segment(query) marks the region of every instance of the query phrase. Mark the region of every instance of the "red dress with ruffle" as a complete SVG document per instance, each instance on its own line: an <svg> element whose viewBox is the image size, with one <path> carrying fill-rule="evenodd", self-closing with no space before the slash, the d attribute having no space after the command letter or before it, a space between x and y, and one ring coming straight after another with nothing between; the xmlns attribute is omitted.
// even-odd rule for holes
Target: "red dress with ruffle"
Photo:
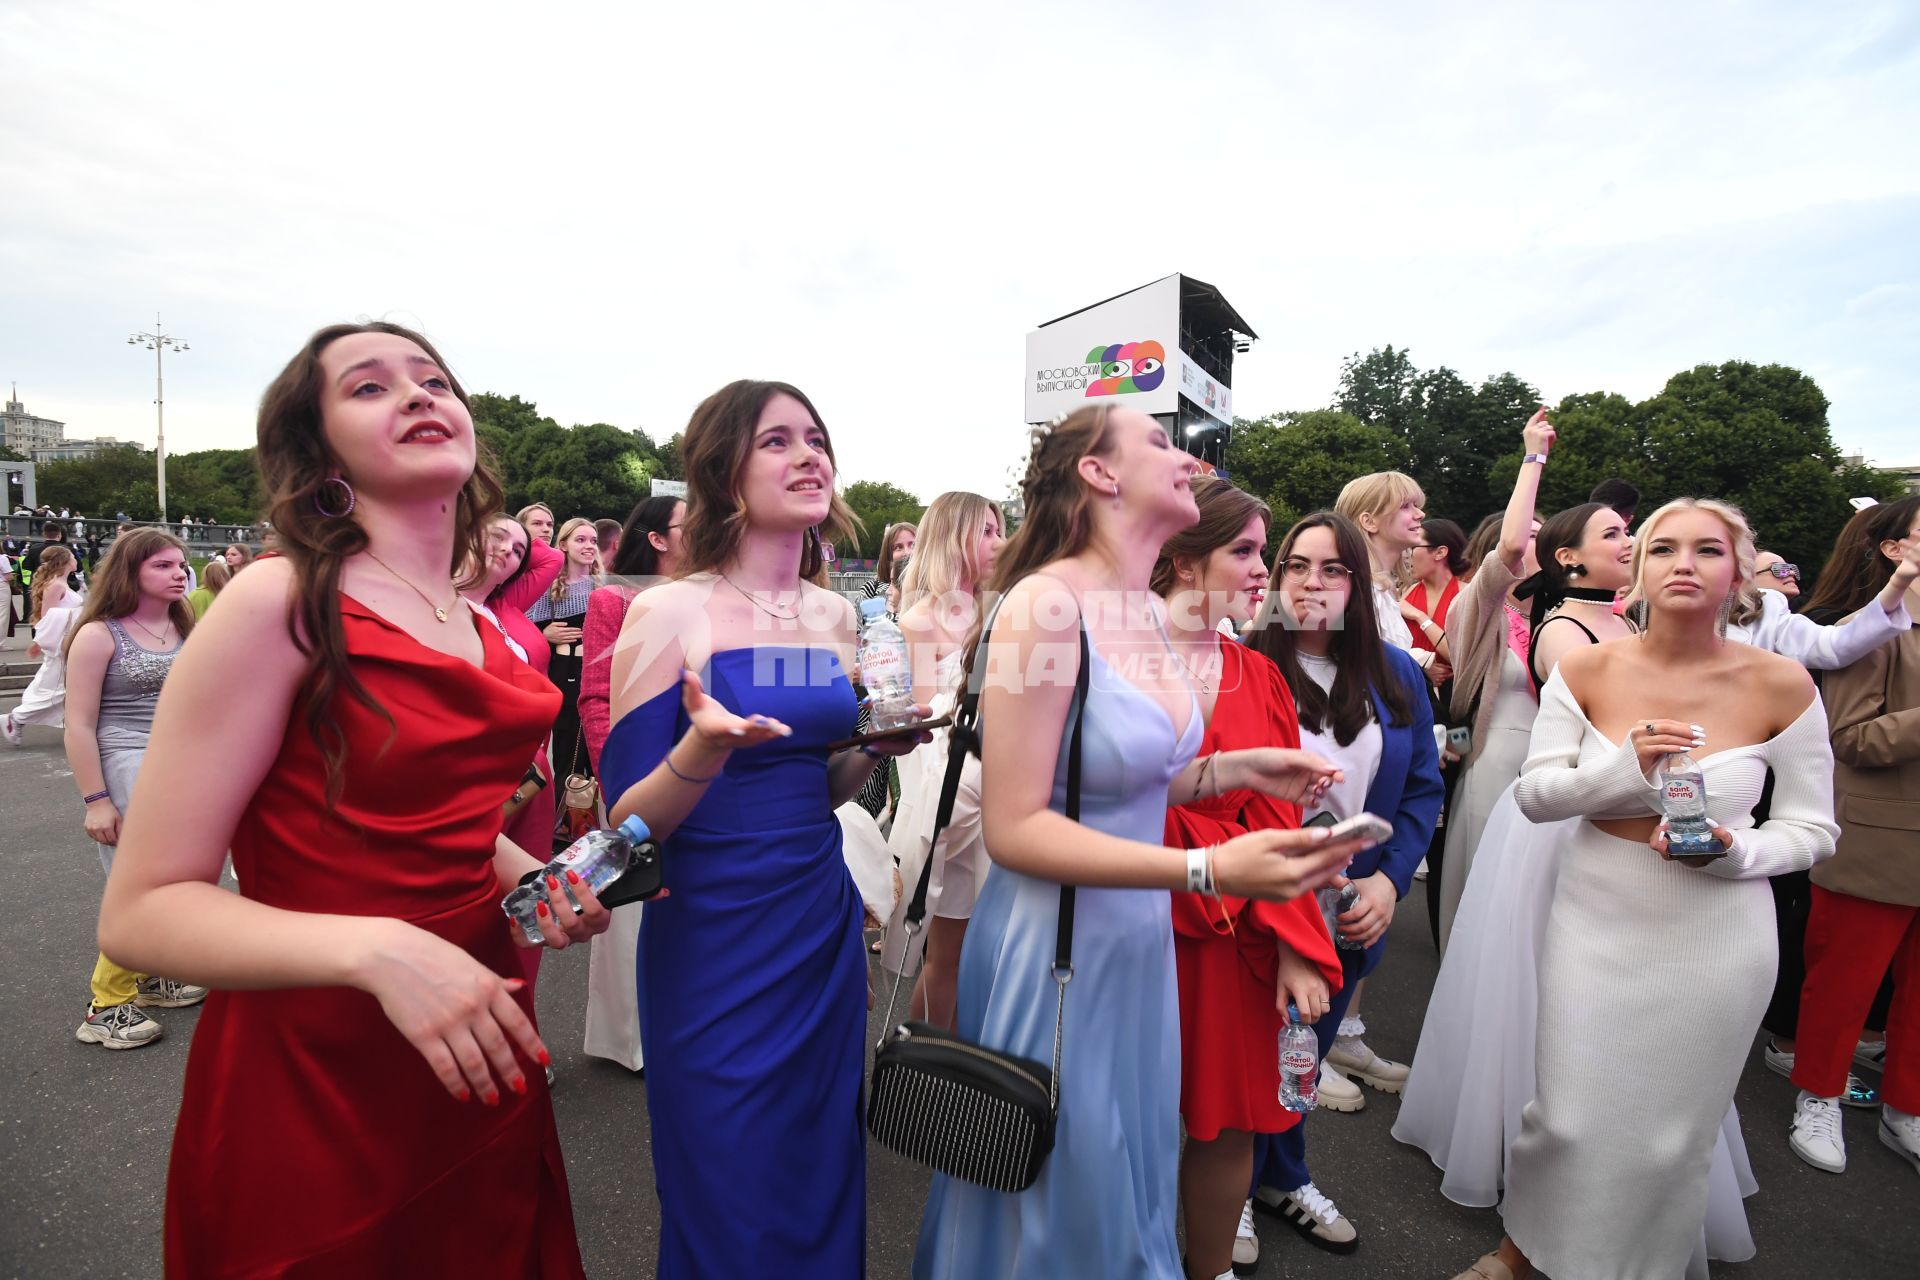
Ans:
<svg viewBox="0 0 1920 1280"><path fill-rule="evenodd" d="M194 1033L170 1163L165 1222L166 1272L177 1280L223 1280L230 1277L485 1277L572 1280L583 1274L551 1099L541 1069L523 1057L528 1093L502 1090L497 1108L454 1099L369 993L338 988L212 992ZM338 603L352 670L393 723L342 691L332 706L348 747L338 800L327 798L325 762L296 703L279 752L234 831L232 857L244 896L289 911L401 918L460 947L503 977L521 973L492 862L501 809L558 711L559 693L539 673L513 655L495 626L463 609L449 624L475 625L483 643L483 666L434 651L343 594ZM530 988L517 997L531 1019Z"/></svg>
<svg viewBox="0 0 1920 1280"><path fill-rule="evenodd" d="M1303 1118L1279 1104L1278 1039L1285 1017L1276 1004L1277 943L1284 943L1314 964L1335 991L1342 985L1342 968L1313 894L1282 903L1175 892L1172 905L1181 1033L1181 1111L1191 1138L1214 1141L1225 1128L1264 1134L1286 1131ZM1222 639L1219 693L1199 754L1259 747L1300 748L1296 702L1275 663L1238 642ZM1169 809L1164 838L1170 846L1192 849L1216 844L1253 830L1299 827L1300 808L1250 791L1237 791Z"/></svg>

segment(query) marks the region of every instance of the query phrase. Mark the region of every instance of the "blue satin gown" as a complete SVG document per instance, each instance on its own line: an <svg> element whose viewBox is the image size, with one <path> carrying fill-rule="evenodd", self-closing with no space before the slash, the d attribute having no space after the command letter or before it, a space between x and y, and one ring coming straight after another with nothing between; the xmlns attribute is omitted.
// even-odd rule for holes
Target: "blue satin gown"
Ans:
<svg viewBox="0 0 1920 1280"><path fill-rule="evenodd" d="M826 744L853 732L857 700L833 652L819 648L765 646L717 652L702 675L705 688L733 712L775 716L793 729L791 737L737 752L664 847L664 877L672 896L645 906L638 961L639 1012L661 1229L658 1276L666 1280L754 1274L839 1280L864 1274L865 1195L862 1105L867 979L860 899L842 858L840 829L829 800ZM601 775L612 797L652 771L688 727L678 684L620 718L605 743Z"/></svg>
<svg viewBox="0 0 1920 1280"><path fill-rule="evenodd" d="M1108 1280L1181 1280L1175 1225L1180 1139L1180 1051L1170 897L1166 890L1082 888L1076 892L1071 979L1066 994L1057 1143L1034 1186L1014 1196L935 1174L912 1274L919 1280L1059 1280L1069 1276ZM995 865L986 879L966 935L959 968L958 1031L978 1043L1051 1064L1058 991L1052 977L1060 886ZM1194 757L1205 730L1196 701L1178 730L1157 700L1132 687L1093 650L1083 741L1081 823L1111 835L1158 843L1165 826L1169 783ZM1068 742L1063 731L1050 807L1064 813ZM990 751L994 727L983 724Z"/></svg>

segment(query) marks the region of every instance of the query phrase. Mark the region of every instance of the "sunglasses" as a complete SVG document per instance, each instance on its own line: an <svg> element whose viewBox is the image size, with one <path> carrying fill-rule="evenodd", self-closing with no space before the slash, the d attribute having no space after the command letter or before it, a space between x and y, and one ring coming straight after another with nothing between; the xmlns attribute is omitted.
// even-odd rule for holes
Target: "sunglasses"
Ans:
<svg viewBox="0 0 1920 1280"><path fill-rule="evenodd" d="M1779 581L1799 580L1800 576L1800 569L1798 565L1785 562L1768 565L1759 572L1772 574Z"/></svg>

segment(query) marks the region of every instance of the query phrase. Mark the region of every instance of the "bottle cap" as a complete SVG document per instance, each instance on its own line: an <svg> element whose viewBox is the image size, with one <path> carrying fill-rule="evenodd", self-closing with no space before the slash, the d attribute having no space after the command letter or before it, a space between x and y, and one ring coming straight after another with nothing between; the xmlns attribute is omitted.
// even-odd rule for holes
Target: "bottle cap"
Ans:
<svg viewBox="0 0 1920 1280"><path fill-rule="evenodd" d="M619 832L631 843L638 844L645 842L650 836L650 829L641 817L636 814L623 821L618 828Z"/></svg>
<svg viewBox="0 0 1920 1280"><path fill-rule="evenodd" d="M859 612L863 618L870 619L883 615L887 607L887 600L881 596L876 596L860 601Z"/></svg>

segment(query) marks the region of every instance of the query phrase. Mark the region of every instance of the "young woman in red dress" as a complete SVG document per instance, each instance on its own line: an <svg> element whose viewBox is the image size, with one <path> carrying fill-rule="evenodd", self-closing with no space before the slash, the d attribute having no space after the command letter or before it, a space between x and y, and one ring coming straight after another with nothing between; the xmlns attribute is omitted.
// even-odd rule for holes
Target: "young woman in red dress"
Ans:
<svg viewBox="0 0 1920 1280"><path fill-rule="evenodd" d="M1255 1271L1258 1243L1249 1225L1245 1248L1237 1248L1236 1224L1247 1215L1255 1133L1281 1133L1302 1119L1278 1103L1277 1040L1290 1002L1304 1022L1315 1023L1343 978L1341 965L1313 894L1283 903L1175 892L1172 901L1181 1037L1181 1110L1188 1138L1181 1165L1180 1190L1188 1244L1187 1274L1200 1280ZM1195 477L1191 485L1201 519L1166 542L1150 585L1167 600L1172 648L1193 679L1208 726L1199 753L1262 747L1301 748L1296 704L1275 663L1218 631L1221 621L1243 626L1259 607L1268 576L1264 560L1270 514L1266 504L1226 482ZM1169 809L1165 841L1174 847L1205 848L1253 830L1298 828L1300 806L1251 791L1234 791Z"/></svg>
<svg viewBox="0 0 1920 1280"><path fill-rule="evenodd" d="M539 862L500 836L500 810L557 711L553 687L511 652L500 629L461 601L452 575L482 555L485 520L500 504L499 484L479 465L465 394L425 339L393 324L334 325L315 334L264 395L256 451L280 552L235 579L171 671L101 912L99 944L116 961L215 987L195 1031L173 1147L166 1208L165 1264L169 1277L581 1277L582 1270L539 1040L500 895ZM545 944L560 948L604 930L608 914L581 885L577 914L557 888L542 924ZM234 895L216 883L229 848L243 889ZM248 697L232 698L233 672L246 672Z"/></svg>

